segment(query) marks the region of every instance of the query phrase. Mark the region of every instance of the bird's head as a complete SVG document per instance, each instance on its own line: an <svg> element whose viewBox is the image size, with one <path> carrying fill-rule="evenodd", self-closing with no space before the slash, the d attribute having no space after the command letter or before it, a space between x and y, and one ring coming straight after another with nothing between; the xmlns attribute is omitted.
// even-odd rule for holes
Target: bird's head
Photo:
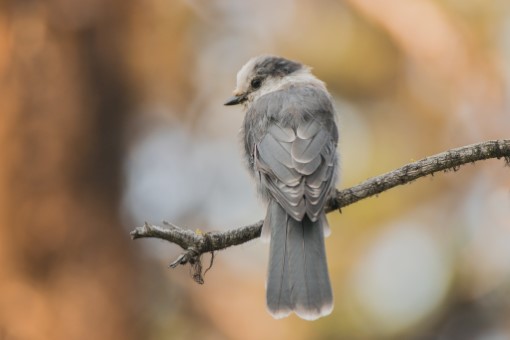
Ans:
<svg viewBox="0 0 510 340"><path fill-rule="evenodd" d="M293 80L295 81L304 80L308 77L316 78L311 75L310 68L300 63L280 57L264 55L250 59L240 70L237 74L237 85L232 97L228 99L225 105L249 104L261 96L267 93L278 90Z"/></svg>

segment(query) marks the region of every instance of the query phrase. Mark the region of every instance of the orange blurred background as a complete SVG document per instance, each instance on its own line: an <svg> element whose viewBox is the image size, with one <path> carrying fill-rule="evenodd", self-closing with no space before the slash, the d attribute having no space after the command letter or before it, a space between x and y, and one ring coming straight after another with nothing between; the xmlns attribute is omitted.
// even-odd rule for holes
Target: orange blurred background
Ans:
<svg viewBox="0 0 510 340"><path fill-rule="evenodd" d="M241 109L222 106L234 88L236 71L252 56L265 53L277 54L309 64L334 95L340 129L341 189L409 162L454 147L497 138L510 138L510 3L505 0L412 0L321 0L317 1L151 0L73 0L25 1L13 0L0 3L0 339L510 339L510 172L501 160L491 160L417 181L328 215L333 234L326 240L329 265L335 294L335 308L332 315L312 323L293 317L274 321L265 310L264 285L268 248L257 240L218 253L203 286L194 283L187 267L171 270L166 267L180 252L177 246L155 239L131 241L128 232L146 221L157 224L164 220L202 231L224 230L261 220L264 212L242 163L237 135L243 118Z"/></svg>

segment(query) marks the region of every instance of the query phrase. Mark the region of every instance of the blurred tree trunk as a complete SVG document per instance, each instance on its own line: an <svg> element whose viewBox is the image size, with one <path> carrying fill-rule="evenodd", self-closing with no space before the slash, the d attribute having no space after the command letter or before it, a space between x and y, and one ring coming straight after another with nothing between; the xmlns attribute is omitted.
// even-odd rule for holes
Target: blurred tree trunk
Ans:
<svg viewBox="0 0 510 340"><path fill-rule="evenodd" d="M122 144L121 136L129 105L130 91L123 64L122 39L127 29L125 19L129 1L56 1L42 2L13 0L0 4L0 294L0 339L133 339L144 338L134 317L138 304L134 277L136 261L130 251L127 231L122 228L117 216L120 193Z"/></svg>

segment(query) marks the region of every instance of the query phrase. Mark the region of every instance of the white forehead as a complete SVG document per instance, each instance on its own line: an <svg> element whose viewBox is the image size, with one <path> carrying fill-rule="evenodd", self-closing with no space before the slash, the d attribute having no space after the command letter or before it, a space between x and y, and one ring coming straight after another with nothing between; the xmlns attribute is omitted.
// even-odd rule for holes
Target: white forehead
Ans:
<svg viewBox="0 0 510 340"><path fill-rule="evenodd" d="M237 84L238 86L244 84L242 83L246 83L252 73L255 66L261 57L257 57L251 58L245 65L244 64L237 74Z"/></svg>

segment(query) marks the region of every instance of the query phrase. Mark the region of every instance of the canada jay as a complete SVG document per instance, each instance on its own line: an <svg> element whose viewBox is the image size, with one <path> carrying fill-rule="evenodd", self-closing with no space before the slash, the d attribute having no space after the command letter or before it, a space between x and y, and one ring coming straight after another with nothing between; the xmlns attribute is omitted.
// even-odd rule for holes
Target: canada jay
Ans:
<svg viewBox="0 0 510 340"><path fill-rule="evenodd" d="M274 56L259 56L248 61L237 74L237 86L232 97L224 105L243 104L246 112L243 127L241 132L247 164L250 172L256 180L259 193L268 203L267 211L262 230L262 238L270 238L270 251L266 298L269 312L276 318L282 318L294 312L303 319L312 320L330 314L333 308L333 300L325 253L324 237L329 231L324 209L326 203L334 191L337 174L337 159L336 150L338 135L331 98L323 83L310 73L310 68L297 62Z"/></svg>

